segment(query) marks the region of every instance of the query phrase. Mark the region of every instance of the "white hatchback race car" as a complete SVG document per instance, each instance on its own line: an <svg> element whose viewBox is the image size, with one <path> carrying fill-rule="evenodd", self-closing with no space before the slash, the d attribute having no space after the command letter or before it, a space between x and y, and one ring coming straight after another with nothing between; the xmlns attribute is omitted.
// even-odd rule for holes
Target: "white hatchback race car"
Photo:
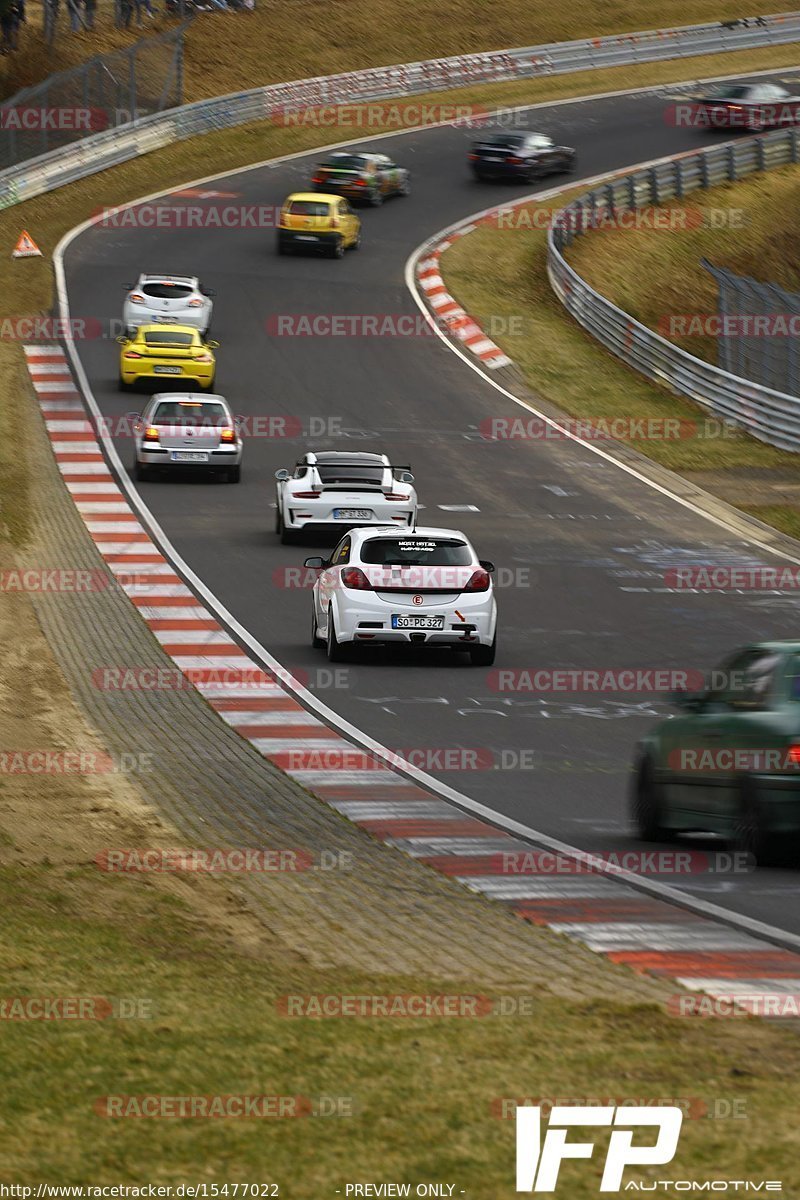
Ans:
<svg viewBox="0 0 800 1200"><path fill-rule="evenodd" d="M329 660L340 662L354 645L398 643L411 646L449 647L467 652L475 666L490 666L495 660L497 633L497 612L491 577L495 568L491 562L480 560L465 535L457 530L425 527L405 532L388 527L353 529L343 537L329 559L307 558L304 566L320 571L313 587L311 640L314 647L326 647Z"/></svg>
<svg viewBox="0 0 800 1200"><path fill-rule="evenodd" d="M198 278L166 275L142 274L134 287L126 286L128 292L123 309L123 323L126 334L130 334L143 324L163 323L187 325L195 328L206 337L210 328L213 310L212 291L203 288Z"/></svg>
<svg viewBox="0 0 800 1200"><path fill-rule="evenodd" d="M292 475L286 470L276 471L276 530L283 543L294 541L300 532L338 532L351 527L373 525L378 526L391 525L400 529L413 527L417 514L417 498L413 483L414 476L404 467L393 466L387 455L363 452L307 452L296 464Z"/></svg>

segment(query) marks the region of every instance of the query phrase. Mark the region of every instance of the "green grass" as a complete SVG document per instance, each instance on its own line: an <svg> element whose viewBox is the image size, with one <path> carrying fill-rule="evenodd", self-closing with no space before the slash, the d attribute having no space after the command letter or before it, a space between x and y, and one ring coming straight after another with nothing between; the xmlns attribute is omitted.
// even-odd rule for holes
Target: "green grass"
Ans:
<svg viewBox="0 0 800 1200"><path fill-rule="evenodd" d="M185 87L187 102L271 82L389 64L646 29L707 22L742 16L740 0L663 0L656 12L646 0L577 0L567 7L532 5L526 0L510 0L499 6L484 0L451 0L444 17L439 0L332 0L291 0L279 5L259 2L253 13L202 13L190 28L186 42ZM112 26L110 5L100 0L98 26L94 33L62 34L55 49L43 43L39 5L29 4L30 21L22 33L21 53L2 59L0 81L6 94L95 55L130 44L139 37L175 25L160 16L144 30L115 30ZM753 0L747 7L748 14L781 12L767 0ZM157 0L157 8L163 13L164 0ZM62 9L63 29L68 21Z"/></svg>
<svg viewBox="0 0 800 1200"><path fill-rule="evenodd" d="M551 289L546 273L546 236L529 216L522 228L512 229L486 224L453 245L442 258L443 274L449 288L468 312L519 331L494 338L520 368L529 387L572 417L593 419L634 418L683 421L693 435L666 440L634 440L635 448L663 466L684 474L793 536L798 530L800 511L783 503L779 488L796 478L798 458L730 429L719 437L720 426L695 405L645 380L608 353L568 316ZM612 281L602 289L637 318L654 324L674 300L684 313L709 302L707 298L696 300L690 290L689 271L701 276L695 258L712 250L706 232L675 235L621 232L594 233L578 240L569 259L598 288L608 269ZM746 204L740 194L723 188L707 194L708 205ZM699 235L707 241L691 250L684 244ZM764 491L775 491L775 504L764 504ZM752 266L759 253L757 245L747 263ZM781 173L785 199L789 175ZM765 211L762 225L768 230L771 216ZM789 278L791 260L784 266L783 279ZM695 193L686 202L695 205Z"/></svg>
<svg viewBox="0 0 800 1200"><path fill-rule="evenodd" d="M74 871L70 882L38 867L0 870L0 901L5 915L0 962L4 996L85 995L146 1000L153 1014L149 1019L55 1022L0 1022L0 1150L3 1178L77 1182L277 1181L284 1196L318 1200L351 1179L453 1181L470 1195L489 1199L513 1194L513 1122L492 1117L491 1103L503 1097L699 1098L711 1107L720 1097L740 1099L745 1120L686 1120L677 1167L682 1177L699 1178L725 1164L724 1175L782 1177L787 1188L800 1186L800 1158L795 1122L775 1120L775 1112L794 1112L800 1100L800 1041L786 1030L755 1021L679 1021L649 1005L620 1002L570 1003L541 992L533 998L531 1016L472 1019L289 1019L278 1014L277 1000L285 994L469 993L479 989L422 979L373 977L315 970L274 944L264 953L237 952L200 929L189 908L136 881ZM98 1116L93 1107L100 1096L248 1094L345 1098L354 1115L280 1120L115 1119ZM564 1168L563 1189L578 1200L596 1195L597 1181L587 1163Z"/></svg>

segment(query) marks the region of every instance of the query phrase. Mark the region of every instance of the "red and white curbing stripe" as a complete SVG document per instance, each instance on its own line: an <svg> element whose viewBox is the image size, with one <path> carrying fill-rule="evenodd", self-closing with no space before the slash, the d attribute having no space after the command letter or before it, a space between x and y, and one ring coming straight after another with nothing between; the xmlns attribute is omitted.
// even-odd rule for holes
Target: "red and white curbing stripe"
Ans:
<svg viewBox="0 0 800 1200"><path fill-rule="evenodd" d="M800 997L800 955L766 940L636 890L601 873L554 873L543 861L537 865L532 847L420 787L377 757L346 740L303 707L285 690L277 673L267 672L238 646L206 606L189 589L140 524L106 464L61 346L26 346L28 366L58 467L99 553L187 683L196 686L219 715L266 758L375 837L506 906L522 918L561 933L635 970L673 978L687 988L720 996ZM509 872L509 856L526 863L525 873Z"/></svg>
<svg viewBox="0 0 800 1200"><path fill-rule="evenodd" d="M485 333L474 319L466 313L448 292L440 272L440 256L457 239L475 230L475 224L468 224L450 233L447 239L437 243L417 265L416 276L428 305L439 322L488 368L495 369L510 365L512 361Z"/></svg>

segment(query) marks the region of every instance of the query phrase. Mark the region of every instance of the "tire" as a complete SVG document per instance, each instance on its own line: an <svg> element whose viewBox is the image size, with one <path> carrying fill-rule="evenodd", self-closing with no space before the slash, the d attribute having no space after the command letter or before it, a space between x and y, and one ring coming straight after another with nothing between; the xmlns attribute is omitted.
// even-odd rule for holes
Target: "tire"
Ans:
<svg viewBox="0 0 800 1200"><path fill-rule="evenodd" d="M134 385L126 382L120 377L118 381L118 386L120 391L124 392L128 392L133 391Z"/></svg>
<svg viewBox="0 0 800 1200"><path fill-rule="evenodd" d="M241 477L241 465L239 464L228 469L227 474L227 481L231 484L239 484Z"/></svg>
<svg viewBox="0 0 800 1200"><path fill-rule="evenodd" d="M736 849L751 856L758 866L782 865L791 856L794 844L783 835L770 833L764 827L763 812L759 803L756 787L752 779L745 775L740 782L737 812L735 816L732 841Z"/></svg>
<svg viewBox="0 0 800 1200"><path fill-rule="evenodd" d="M331 245L328 251L328 257L335 258L341 259L344 255L345 249L342 237L338 237Z"/></svg>
<svg viewBox="0 0 800 1200"><path fill-rule="evenodd" d="M280 538L281 544L286 545L297 543L297 535L295 531L287 530L285 526L281 522Z"/></svg>
<svg viewBox="0 0 800 1200"><path fill-rule="evenodd" d="M640 763L634 777L631 790L631 816L637 835L641 840L657 842L670 840L670 834L663 822L663 799L661 787L655 782L653 762L649 756L645 756Z"/></svg>
<svg viewBox="0 0 800 1200"><path fill-rule="evenodd" d="M280 502L276 501L275 534L282 535L284 527L280 506Z"/></svg>
<svg viewBox="0 0 800 1200"><path fill-rule="evenodd" d="M288 252L288 248L287 243L280 237L276 239L276 251L279 256L286 255Z"/></svg>
<svg viewBox="0 0 800 1200"><path fill-rule="evenodd" d="M326 647L326 641L319 636L317 629L316 612L314 601L312 600L311 638L311 644L314 649L322 649Z"/></svg>
<svg viewBox="0 0 800 1200"><path fill-rule="evenodd" d="M360 228L355 239L351 244L348 249L352 251L356 251L360 249L361 243L361 233Z"/></svg>
<svg viewBox="0 0 800 1200"><path fill-rule="evenodd" d="M378 189L373 189L370 193L368 199L369 205L372 207L378 207L382 205L384 200L383 193Z"/></svg>
<svg viewBox="0 0 800 1200"><path fill-rule="evenodd" d="M409 195L411 190L410 179L407 177L401 184L397 190L397 194L404 197Z"/></svg>
<svg viewBox="0 0 800 1200"><path fill-rule="evenodd" d="M149 466L140 463L136 461L133 468L133 473L134 477L137 482L145 482L151 479L151 470Z"/></svg>
<svg viewBox="0 0 800 1200"><path fill-rule="evenodd" d="M497 644L497 637L496 632L493 641L490 645L481 645L469 648L469 653L472 666L480 667L491 666L495 660Z"/></svg>
<svg viewBox="0 0 800 1200"><path fill-rule="evenodd" d="M332 613L329 611L327 637L326 641L327 657L330 662L341 662L346 660L347 656L347 650L338 640L336 636L335 626Z"/></svg>

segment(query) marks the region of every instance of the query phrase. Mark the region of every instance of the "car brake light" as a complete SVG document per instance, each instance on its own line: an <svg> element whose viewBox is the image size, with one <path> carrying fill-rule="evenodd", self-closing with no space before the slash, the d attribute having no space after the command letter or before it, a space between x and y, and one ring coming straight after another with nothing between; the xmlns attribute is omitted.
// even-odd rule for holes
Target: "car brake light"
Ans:
<svg viewBox="0 0 800 1200"><path fill-rule="evenodd" d="M231 428L223 428L220 435L220 441L230 443L235 441L235 431Z"/></svg>
<svg viewBox="0 0 800 1200"><path fill-rule="evenodd" d="M152 441L159 442L159 432L157 428L151 426L146 429L144 436L144 441Z"/></svg>
<svg viewBox="0 0 800 1200"><path fill-rule="evenodd" d="M479 592L488 591L490 584L490 575L485 569L481 568L473 572L473 573L463 590L465 592Z"/></svg>
<svg viewBox="0 0 800 1200"><path fill-rule="evenodd" d="M468 156L468 160L470 161L474 161L478 160L479 156L479 155L474 153L470 153Z"/></svg>
<svg viewBox="0 0 800 1200"><path fill-rule="evenodd" d="M341 573L341 579L342 583L345 587L357 590L374 590L371 584L361 569L357 567L345 567Z"/></svg>
<svg viewBox="0 0 800 1200"><path fill-rule="evenodd" d="M139 359L145 356L137 352L130 350L128 350L123 352L123 357L127 359Z"/></svg>
<svg viewBox="0 0 800 1200"><path fill-rule="evenodd" d="M794 766L800 766L800 743L795 742L790 744L787 753L787 761Z"/></svg>
<svg viewBox="0 0 800 1200"><path fill-rule="evenodd" d="M405 501L409 498L405 494L395 493L384 493L384 498L389 501L393 501L398 502Z"/></svg>
<svg viewBox="0 0 800 1200"><path fill-rule="evenodd" d="M324 176L320 174L312 176L312 181L315 185L323 182Z"/></svg>
<svg viewBox="0 0 800 1200"><path fill-rule="evenodd" d="M330 223L332 228L337 229L339 228L339 221L337 216L333 216Z"/></svg>
<svg viewBox="0 0 800 1200"><path fill-rule="evenodd" d="M321 492L317 491L310 491L306 492L297 492L293 494L293 499L303 498L304 499L314 499L319 498Z"/></svg>
<svg viewBox="0 0 800 1200"><path fill-rule="evenodd" d="M519 156L513 155L508 155L506 160L508 163L517 164L521 163L523 160Z"/></svg>
<svg viewBox="0 0 800 1200"><path fill-rule="evenodd" d="M202 307L204 302L201 298L192 298L188 303L188 307Z"/></svg>
<svg viewBox="0 0 800 1200"><path fill-rule="evenodd" d="M204 353L192 355L193 361L204 363L208 363L213 362L213 357L210 353L204 352Z"/></svg>

